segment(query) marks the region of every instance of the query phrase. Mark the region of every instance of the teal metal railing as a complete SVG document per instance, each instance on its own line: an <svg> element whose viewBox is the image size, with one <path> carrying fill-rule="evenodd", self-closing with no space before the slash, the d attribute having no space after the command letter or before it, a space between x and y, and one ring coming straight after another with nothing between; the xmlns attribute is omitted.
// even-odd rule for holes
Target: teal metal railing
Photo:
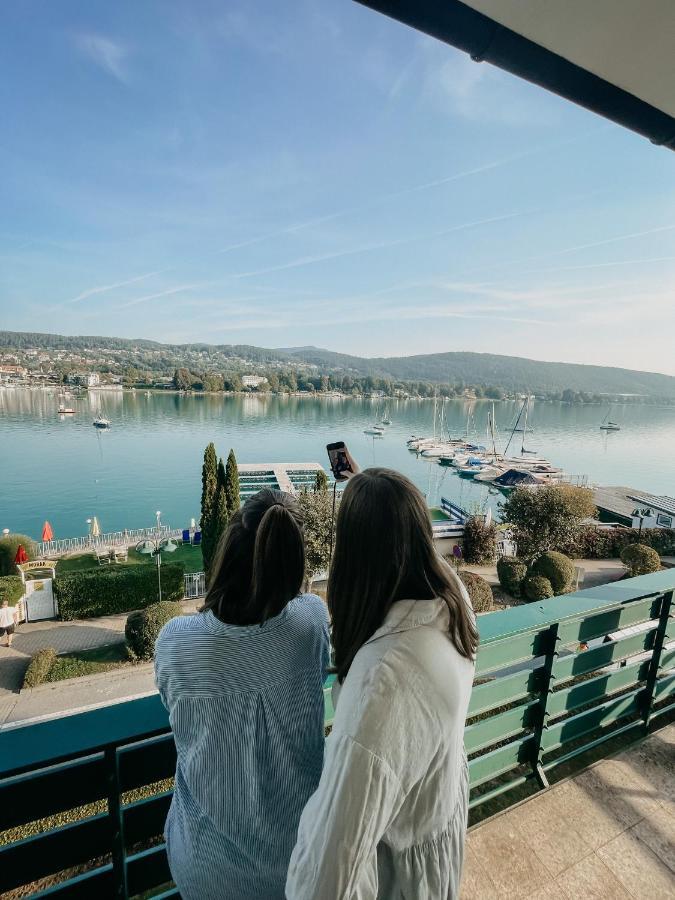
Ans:
<svg viewBox="0 0 675 900"><path fill-rule="evenodd" d="M528 781L546 786L548 776L555 767L618 736L627 741L664 722L675 709L675 645L672 624L675 571L670 570L483 616L478 620L481 639L465 737L470 769L473 808ZM60 898L131 897L162 887L161 897L174 897L161 833L171 797L170 781L175 769L175 750L165 711L156 695L55 719L0 729L0 893L33 884L33 896ZM332 722L330 688L326 688L326 725Z"/></svg>

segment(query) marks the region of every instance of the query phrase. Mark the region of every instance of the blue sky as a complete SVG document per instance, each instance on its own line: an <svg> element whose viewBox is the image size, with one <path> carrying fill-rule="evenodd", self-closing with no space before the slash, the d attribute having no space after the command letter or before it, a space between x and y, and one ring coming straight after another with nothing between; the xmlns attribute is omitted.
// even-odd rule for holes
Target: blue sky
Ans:
<svg viewBox="0 0 675 900"><path fill-rule="evenodd" d="M0 328L280 347L311 344L367 356L465 350L632 367L675 374L675 155L610 123L348 0L245 0L141 0L93 3L82 0L25 0L0 6L0 169Z"/></svg>

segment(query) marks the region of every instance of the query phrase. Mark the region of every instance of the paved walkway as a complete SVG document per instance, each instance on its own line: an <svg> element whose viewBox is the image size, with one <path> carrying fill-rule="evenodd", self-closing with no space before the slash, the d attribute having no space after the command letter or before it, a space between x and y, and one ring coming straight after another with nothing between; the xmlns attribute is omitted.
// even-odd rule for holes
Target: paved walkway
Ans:
<svg viewBox="0 0 675 900"><path fill-rule="evenodd" d="M620 559L594 560L574 560L574 564L584 571L583 578L579 584L579 590L591 588L618 580L626 573L626 569ZM499 587L499 581L497 576L496 565L484 566L466 564L463 568L467 571L477 574L484 578L494 587Z"/></svg>
<svg viewBox="0 0 675 900"><path fill-rule="evenodd" d="M12 647L8 648L0 641L0 723L13 721L18 710L19 694L25 672L32 656L40 649L53 646L59 654L91 649L124 641L124 630L127 617L126 613L102 618L66 622L47 620L41 622L21 624L14 636ZM55 690L52 702L53 711L58 711L58 702L62 703L61 709L65 710L90 703L103 702L98 696L99 691L93 690L92 699L87 702L84 695L75 703L74 696L76 692L71 686L67 692ZM184 602L185 612L193 612L202 600ZM111 689L114 696L128 696L136 692L136 685L124 694L119 694L120 688ZM145 683L141 681L138 686L139 693L146 690ZM28 702L21 701L19 709L23 708ZM84 683L81 690L87 690Z"/></svg>
<svg viewBox="0 0 675 900"><path fill-rule="evenodd" d="M470 830L461 900L553 900L562 898L592 900L671 900L675 895L675 724L671 724L614 758L601 761L577 775Z"/></svg>

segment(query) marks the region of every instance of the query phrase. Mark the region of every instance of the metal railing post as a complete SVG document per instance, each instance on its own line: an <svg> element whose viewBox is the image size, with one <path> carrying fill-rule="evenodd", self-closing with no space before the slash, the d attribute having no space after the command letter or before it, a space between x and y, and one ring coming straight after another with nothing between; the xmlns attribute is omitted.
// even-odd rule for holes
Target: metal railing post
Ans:
<svg viewBox="0 0 675 900"><path fill-rule="evenodd" d="M558 655L557 644L559 639L558 634L559 623L555 622L544 634L545 652L545 661L540 677L540 683L539 688L540 698L533 738L532 765L536 777L542 788L549 788L549 783L544 771L541 756L541 742L543 732L546 728L548 697L551 692L551 683L554 678L552 671L555 659Z"/></svg>
<svg viewBox="0 0 675 900"><path fill-rule="evenodd" d="M644 690L641 696L642 710L645 730L648 730L652 716L658 672L661 665L661 659L663 647L666 640L668 621L672 616L671 611L673 600L673 590L662 595L657 628L652 649L652 653Z"/></svg>
<svg viewBox="0 0 675 900"><path fill-rule="evenodd" d="M110 820L114 890L114 896L120 900L128 900L128 888L126 858L119 769L119 759L116 747L112 746L105 750L108 810Z"/></svg>

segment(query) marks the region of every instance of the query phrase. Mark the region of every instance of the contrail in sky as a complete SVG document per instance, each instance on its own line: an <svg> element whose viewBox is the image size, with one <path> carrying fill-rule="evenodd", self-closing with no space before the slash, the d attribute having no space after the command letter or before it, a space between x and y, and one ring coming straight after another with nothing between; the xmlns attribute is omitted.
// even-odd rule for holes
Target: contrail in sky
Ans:
<svg viewBox="0 0 675 900"><path fill-rule="evenodd" d="M95 287L87 290L75 297L65 301L60 305L66 305L79 302L91 296L98 294L103 293L131 284L142 281L153 276L160 274L167 270L159 270L147 273L119 282L113 284Z"/></svg>

